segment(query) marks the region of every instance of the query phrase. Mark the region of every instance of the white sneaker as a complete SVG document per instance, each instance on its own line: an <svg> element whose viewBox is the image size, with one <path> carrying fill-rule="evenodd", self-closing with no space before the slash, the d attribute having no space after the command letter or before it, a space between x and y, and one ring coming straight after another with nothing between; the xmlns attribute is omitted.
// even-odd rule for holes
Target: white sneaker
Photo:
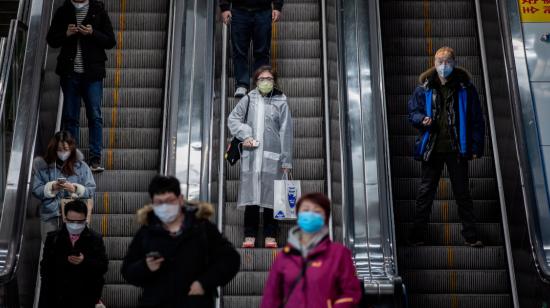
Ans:
<svg viewBox="0 0 550 308"><path fill-rule="evenodd" d="M247 89L244 87L238 87L235 92L234 97L236 98L240 98L246 95L247 93Z"/></svg>

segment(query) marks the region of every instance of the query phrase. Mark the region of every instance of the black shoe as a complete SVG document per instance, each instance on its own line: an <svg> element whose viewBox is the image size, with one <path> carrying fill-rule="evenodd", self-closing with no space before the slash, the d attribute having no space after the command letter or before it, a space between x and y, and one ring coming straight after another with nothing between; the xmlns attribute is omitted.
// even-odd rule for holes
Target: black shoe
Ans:
<svg viewBox="0 0 550 308"><path fill-rule="evenodd" d="M93 173L100 173L104 171L105 170L104 167L102 167L100 163L100 159L92 159L90 162L90 168Z"/></svg>
<svg viewBox="0 0 550 308"><path fill-rule="evenodd" d="M483 245L482 241L475 239L469 239L465 240L465 245L476 248L480 248L484 247L484 243Z"/></svg>

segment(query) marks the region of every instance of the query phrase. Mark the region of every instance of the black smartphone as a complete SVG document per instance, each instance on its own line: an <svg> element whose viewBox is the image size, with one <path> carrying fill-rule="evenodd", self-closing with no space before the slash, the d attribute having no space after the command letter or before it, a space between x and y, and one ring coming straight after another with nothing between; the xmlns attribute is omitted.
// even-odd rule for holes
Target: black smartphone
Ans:
<svg viewBox="0 0 550 308"><path fill-rule="evenodd" d="M148 258L153 257L151 258L157 259L162 257L162 256L159 252L155 251L153 251L146 254L147 259Z"/></svg>
<svg viewBox="0 0 550 308"><path fill-rule="evenodd" d="M67 180L65 179L67 178L61 177L57 179L57 181L59 184L63 184L66 183Z"/></svg>
<svg viewBox="0 0 550 308"><path fill-rule="evenodd" d="M72 256L80 257L78 256L80 256L80 252L77 250L73 249L70 254Z"/></svg>

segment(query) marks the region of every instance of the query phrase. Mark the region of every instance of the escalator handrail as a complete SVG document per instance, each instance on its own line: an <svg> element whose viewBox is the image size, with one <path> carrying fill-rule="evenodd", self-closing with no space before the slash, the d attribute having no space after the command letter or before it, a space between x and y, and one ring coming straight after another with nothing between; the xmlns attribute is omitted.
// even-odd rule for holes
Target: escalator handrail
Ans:
<svg viewBox="0 0 550 308"><path fill-rule="evenodd" d="M48 25L51 6L46 4L46 1L38 0L33 0L29 11L28 32L22 70L21 85L17 99L17 111L14 126L12 147L7 175L5 194L1 211L0 224L0 284L5 284L13 278L16 272L20 250L22 245L23 228L26 215L27 203L31 178L31 167L37 130L39 107L39 96L41 81L41 74L44 62L46 32Z"/></svg>
<svg viewBox="0 0 550 308"><path fill-rule="evenodd" d="M510 87L514 111L514 129L516 141L516 151L519 158L519 164L528 234L531 244L535 266L541 279L546 282L550 282L550 250L546 251L545 246L550 248L550 236L544 237L540 227L548 228L550 221L541 221L538 211L548 211L550 203L550 197L546 188L544 193L534 187L547 187L543 173L542 160L535 113L534 108L533 94L530 86L529 75L525 51L523 32L519 11L518 3L514 1L501 1L499 5L499 18L503 31L503 39L506 57L505 63L508 83ZM535 170L539 174L533 174Z"/></svg>
<svg viewBox="0 0 550 308"><path fill-rule="evenodd" d="M168 25L166 51L165 78L164 96L163 115L162 134L161 157L160 166L159 170L161 174L171 174L171 164L170 164L173 151L171 146L175 137L173 134L173 122L170 115L174 113L174 104L172 92L174 87L172 75L175 56L175 52L174 48L175 44L175 19L178 18L176 4L177 1L173 0L169 0Z"/></svg>
<svg viewBox="0 0 550 308"><path fill-rule="evenodd" d="M485 89L485 98L489 123L491 141L493 150L494 164L498 190L500 209L501 214L507 261L508 271L510 278L512 297L514 307L519 308L519 303L515 275L514 263L512 255L512 250L509 227L507 213L506 198L505 198L498 146L493 108L491 89L489 82L488 66L481 12L481 5L479 0L475 0L475 8L479 43L484 85Z"/></svg>
<svg viewBox="0 0 550 308"><path fill-rule="evenodd" d="M5 48L2 56L0 59L1 66L0 69L0 128L5 124L1 122L5 119L3 113L4 113L7 95L7 89L11 72L12 64L13 66L17 38L18 30L27 31L28 27L21 21L13 18L10 22L10 26L9 30L8 35L5 42Z"/></svg>
<svg viewBox="0 0 550 308"><path fill-rule="evenodd" d="M385 111L380 103L381 91L378 84L381 72L375 72L381 68L377 64L380 46L376 38L379 29L376 23L376 1L340 1L338 10L339 44L340 56L343 60L339 68L342 78L343 90L342 101L340 105L340 124L344 136L341 141L342 151L343 178L350 179L342 184L345 202L344 219L346 221L346 244L352 249L358 275L363 281L367 294L378 295L391 295L395 293L395 287L398 280L393 242L388 240L392 233L392 217L390 200L387 195L389 182L386 171L387 152L381 120Z"/></svg>

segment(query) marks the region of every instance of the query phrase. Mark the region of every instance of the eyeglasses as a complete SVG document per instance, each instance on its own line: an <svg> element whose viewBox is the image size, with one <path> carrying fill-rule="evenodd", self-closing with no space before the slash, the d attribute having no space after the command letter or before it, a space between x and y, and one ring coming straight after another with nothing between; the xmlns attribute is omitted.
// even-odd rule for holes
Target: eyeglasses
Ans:
<svg viewBox="0 0 550 308"><path fill-rule="evenodd" d="M258 81L274 81L274 78L270 77L262 77L258 78Z"/></svg>

